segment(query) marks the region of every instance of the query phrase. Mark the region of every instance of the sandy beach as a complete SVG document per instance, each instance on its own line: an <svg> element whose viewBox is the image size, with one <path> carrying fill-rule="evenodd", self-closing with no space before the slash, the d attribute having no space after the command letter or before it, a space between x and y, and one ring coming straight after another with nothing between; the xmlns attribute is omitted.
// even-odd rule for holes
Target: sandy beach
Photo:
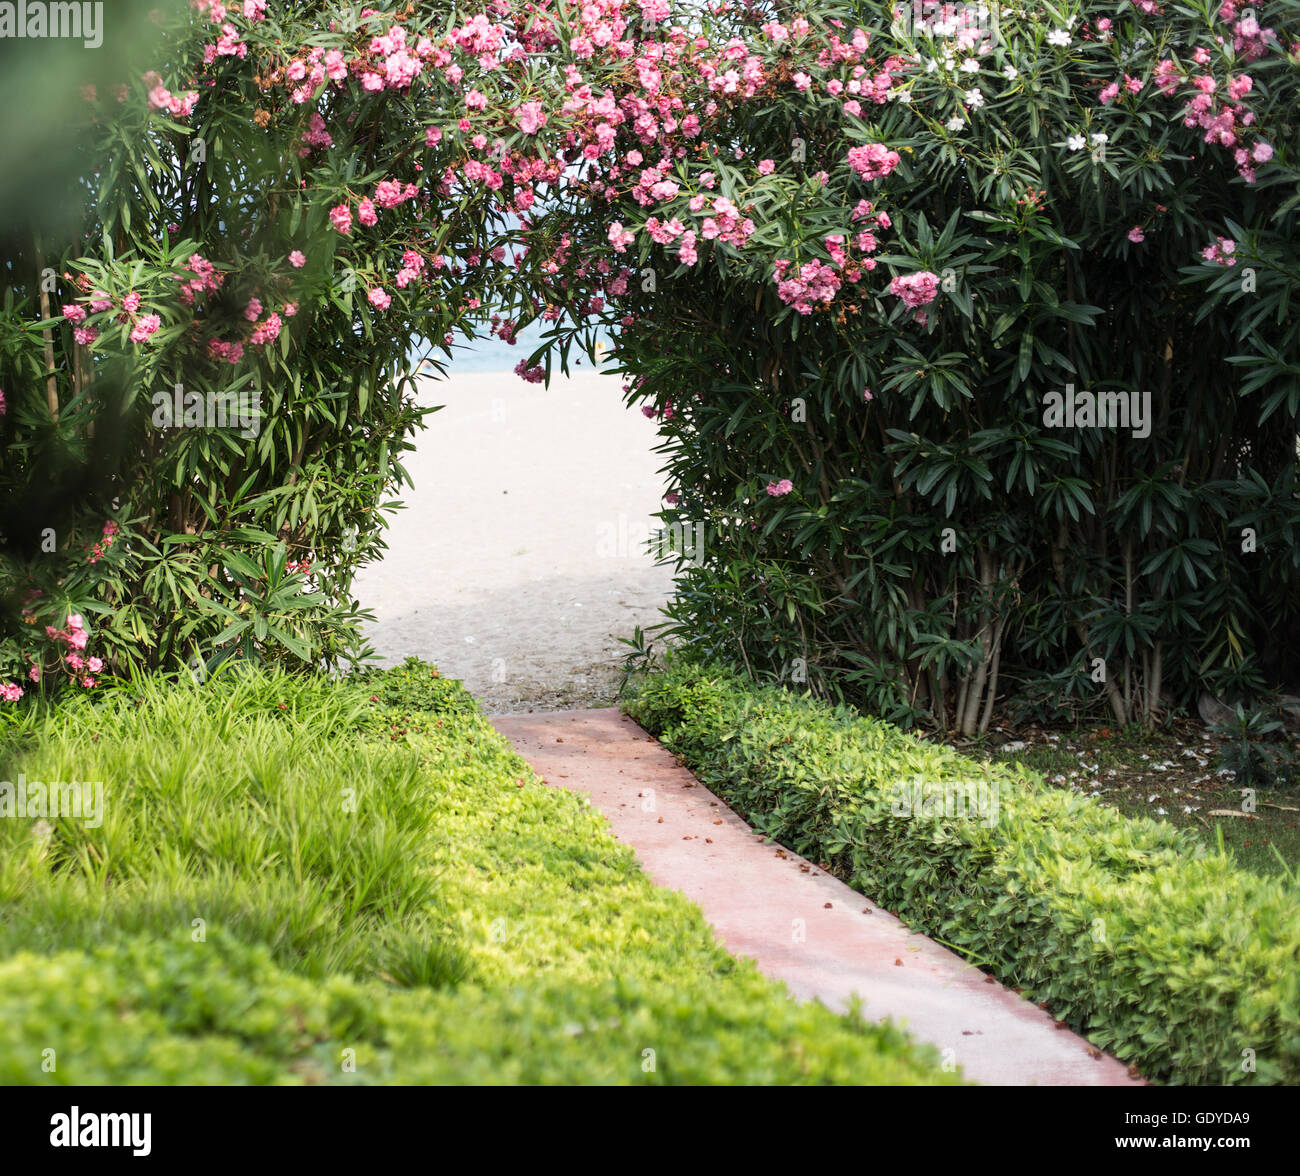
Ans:
<svg viewBox="0 0 1300 1176"><path fill-rule="evenodd" d="M356 581L356 596L378 619L366 632L385 665L413 654L434 662L446 676L462 679L491 714L609 704L627 651L617 640L657 622L672 585L672 568L655 564L642 545L665 491L653 422L622 404L619 379L582 370L570 378L555 378L549 388L526 383L513 373L469 373L422 381L420 403L446 406L431 417L406 465L416 485L402 496L407 507L392 516L385 559L363 570Z"/></svg>

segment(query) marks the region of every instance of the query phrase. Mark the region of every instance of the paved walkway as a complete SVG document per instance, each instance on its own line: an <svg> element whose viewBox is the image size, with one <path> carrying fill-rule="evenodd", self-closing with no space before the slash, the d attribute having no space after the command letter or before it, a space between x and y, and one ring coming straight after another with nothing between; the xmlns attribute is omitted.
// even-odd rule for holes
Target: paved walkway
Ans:
<svg viewBox="0 0 1300 1176"><path fill-rule="evenodd" d="M931 1043L975 1081L1001 1085L1135 1085L1122 1064L1056 1024L1047 1014L922 935L914 933L874 903L790 851L763 840L636 723L613 708L496 717L492 721L547 783L585 794L609 820L617 837L632 848L655 883L683 892L700 906L721 940L734 955L752 957L765 974L784 981L797 996L843 1010L853 992L863 997L867 1016L903 1020L914 1037Z"/></svg>

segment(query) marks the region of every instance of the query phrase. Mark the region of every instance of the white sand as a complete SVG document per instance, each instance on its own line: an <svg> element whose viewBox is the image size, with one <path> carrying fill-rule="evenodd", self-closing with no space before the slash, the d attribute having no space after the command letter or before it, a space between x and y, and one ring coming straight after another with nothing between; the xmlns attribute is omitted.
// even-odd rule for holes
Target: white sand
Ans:
<svg viewBox="0 0 1300 1176"><path fill-rule="evenodd" d="M385 665L414 654L436 663L444 675L462 679L492 714L610 703L628 650L616 640L662 619L658 611L671 592L672 568L655 565L638 541L658 524L651 518L665 491L653 422L622 404L619 379L589 371L553 381L550 388L526 383L512 373L475 373L422 383L421 403L447 406L430 417L406 463L416 487L403 495L407 508L390 516L389 550L381 562L361 570L355 587L359 601L377 616L367 635Z"/></svg>

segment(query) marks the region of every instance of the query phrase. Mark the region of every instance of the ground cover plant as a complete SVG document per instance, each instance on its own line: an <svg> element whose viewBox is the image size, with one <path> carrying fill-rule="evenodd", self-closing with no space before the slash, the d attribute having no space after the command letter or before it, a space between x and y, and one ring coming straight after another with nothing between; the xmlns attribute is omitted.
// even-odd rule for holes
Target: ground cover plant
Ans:
<svg viewBox="0 0 1300 1176"><path fill-rule="evenodd" d="M677 659L667 670L634 679L626 709L763 833L834 871L913 927L949 945L1151 1079L1182 1084L1294 1084L1300 1077L1300 894L1295 877L1266 878L1240 868L1230 854L1200 845L1187 833L1155 821L1127 818L1087 797L1049 787L1022 767L981 763L850 710L774 687L757 688L734 673Z"/></svg>
<svg viewBox="0 0 1300 1176"><path fill-rule="evenodd" d="M75 695L56 706L10 708L0 729L5 781L103 781L101 821L24 812L0 822L0 1081L28 1084L239 1083L951 1083L961 1080L898 1032L790 1001L783 988L721 951L694 905L652 885L585 800L539 783L459 689L426 666L409 665L342 683L275 673L225 674L205 685L147 677L93 700Z"/></svg>

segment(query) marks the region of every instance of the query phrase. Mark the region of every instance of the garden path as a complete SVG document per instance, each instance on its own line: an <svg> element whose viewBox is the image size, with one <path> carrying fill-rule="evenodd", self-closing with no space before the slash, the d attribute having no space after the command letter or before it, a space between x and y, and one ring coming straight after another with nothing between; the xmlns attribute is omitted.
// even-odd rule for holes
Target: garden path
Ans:
<svg viewBox="0 0 1300 1176"><path fill-rule="evenodd" d="M1048 1014L927 937L911 931L872 901L792 852L763 839L636 723L612 708L496 717L492 722L548 784L585 794L610 822L616 836L634 849L645 870L657 884L679 890L699 905L723 944L735 955L753 958L762 972L783 981L799 999L817 999L839 1011L856 995L863 998L867 1017L903 1021L912 1035L937 1047L943 1058L980 1083L1003 1085L1139 1085L1122 1064L1055 1022Z"/></svg>

